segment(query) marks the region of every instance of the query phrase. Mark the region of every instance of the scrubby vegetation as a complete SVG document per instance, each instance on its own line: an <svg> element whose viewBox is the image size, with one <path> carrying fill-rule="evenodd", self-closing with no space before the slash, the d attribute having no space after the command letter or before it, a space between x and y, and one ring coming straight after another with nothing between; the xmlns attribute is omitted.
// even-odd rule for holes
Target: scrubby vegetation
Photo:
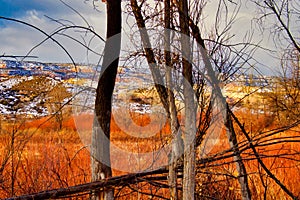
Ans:
<svg viewBox="0 0 300 200"><path fill-rule="evenodd" d="M91 177L89 148L83 141L77 130L74 120L78 123L77 126L86 131L91 130L93 115L87 114L83 116L68 117L63 121L62 129L58 129L59 124L54 123L56 118L24 119L17 122L2 120L0 137L1 147L1 169L0 197L4 198L18 195L71 186L89 182ZM271 172L280 180L295 194L300 194L300 188L296 177L300 176L299 162L300 156L299 135L300 127L298 126L286 131L277 129L279 121L275 119L270 122L270 115L265 113L252 113L246 108L235 112L249 135L260 157ZM196 174L197 194L200 199L240 199L240 193L236 170L231 156L232 152L229 147L224 131L220 137L219 141L208 155L204 157L198 156ZM262 169L249 146L247 140L241 131L237 131L239 144L248 171L251 190L254 199L289 199L279 186ZM160 149L170 141L169 136L170 128L167 122L157 134L148 138L139 138L131 136L119 127L113 118L111 139L113 144L131 153L153 152ZM151 195L154 199L160 197L168 198L169 192L163 185L168 178L164 175L149 183L142 183L115 188L118 199L148 199ZM120 156L111 158L114 166L132 166L134 172L137 166L151 165L152 160L134 159ZM134 122L140 126L149 125L151 119L155 121L157 117L149 115L131 112L131 116ZM157 122L151 123L149 129L156 129L160 124L158 119ZM123 171L114 170L113 175L127 174ZM87 195L82 197L73 197L73 199L86 199ZM160 161L154 161L164 163L166 156ZM236 131L240 128L235 124ZM79 120L75 118L81 118L86 120Z"/></svg>

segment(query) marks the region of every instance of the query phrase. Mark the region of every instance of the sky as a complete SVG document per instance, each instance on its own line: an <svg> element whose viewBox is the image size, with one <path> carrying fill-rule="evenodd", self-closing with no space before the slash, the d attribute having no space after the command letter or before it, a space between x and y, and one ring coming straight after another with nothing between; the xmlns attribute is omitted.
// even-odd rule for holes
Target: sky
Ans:
<svg viewBox="0 0 300 200"><path fill-rule="evenodd" d="M100 2L96 4L97 8L96 10L90 1L78 0L65 0L64 2L74 9L78 11L80 15L58 0L31 0L27 1L21 0L0 0L0 16L18 19L36 26L48 33L53 32L62 25L58 23L70 24L74 24L87 27L92 27L101 37L105 36L106 19L105 12L105 4ZM31 48L38 44L46 38L46 36L34 29L18 23L0 19L0 55L18 55L22 56L27 54ZM65 52L56 44L48 40L30 53L31 56L38 56L37 61L50 62L71 62L71 60ZM62 44L70 53L75 62L79 63L88 61L88 58L92 58L92 55L86 57L86 50L81 45L62 35L57 35L53 37ZM73 36L82 42L88 43L92 35L80 30L71 29L60 33L68 34ZM93 43L103 47L102 41L94 39ZM86 19L82 19L81 14ZM55 22L52 20L58 20L59 22Z"/></svg>
<svg viewBox="0 0 300 200"><path fill-rule="evenodd" d="M59 0L0 0L0 16L18 19L27 22L36 26L48 33L52 33L60 27L60 23L69 24L73 24L92 27L95 32L104 38L106 25L105 4L100 1L96 1L97 10L93 7L92 0L64 0L65 3ZM18 23L0 19L0 55L14 55L23 56L30 52L29 56L37 56L38 58L31 58L31 60L46 62L71 62L70 57L56 44L52 41L48 40L31 51L31 49L45 39L46 36L32 28ZM56 35L53 37L64 46L76 63L97 63L99 56L92 53L87 53L86 49L76 42L65 36L61 35ZM242 41L245 32L251 28L251 23L254 13L245 5L240 11L235 24L232 29L235 33L236 42ZM104 44L100 39L92 38L92 34L87 34L81 30L72 29L59 33L67 34L86 44L90 44L90 47L101 53L103 49ZM267 75L277 71L279 63L266 53L258 50L256 57L261 64L260 71ZM214 18L215 10L213 0L207 7L208 11L204 14L208 29L210 23L214 23ZM262 35L256 34L254 37L255 42L261 41L264 46L268 47L272 47L272 41L268 40L268 35ZM123 31L131 30L124 25L124 21L129 19L123 16ZM66 5L67 4L80 13L80 15ZM53 19L58 20L56 23ZM85 16L83 20L81 16Z"/></svg>

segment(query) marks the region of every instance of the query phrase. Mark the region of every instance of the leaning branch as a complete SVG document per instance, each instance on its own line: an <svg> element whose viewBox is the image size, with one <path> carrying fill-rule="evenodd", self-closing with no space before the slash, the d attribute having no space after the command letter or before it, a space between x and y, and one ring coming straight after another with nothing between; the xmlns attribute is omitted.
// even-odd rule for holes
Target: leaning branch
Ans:
<svg viewBox="0 0 300 200"><path fill-rule="evenodd" d="M263 168L270 178L274 180L280 187L283 191L293 199L298 199L298 197L293 194L292 191L289 190L267 167L264 163L261 158L261 156L257 151L249 136L243 126L238 119L231 110L229 110L230 114L233 118L241 130L244 135L247 139L249 143L250 147L252 150L257 160L261 166Z"/></svg>

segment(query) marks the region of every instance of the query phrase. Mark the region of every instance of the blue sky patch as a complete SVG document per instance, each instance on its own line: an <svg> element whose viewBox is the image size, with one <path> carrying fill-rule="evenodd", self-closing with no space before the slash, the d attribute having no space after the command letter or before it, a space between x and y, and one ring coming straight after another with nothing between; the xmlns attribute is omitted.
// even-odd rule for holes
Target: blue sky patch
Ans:
<svg viewBox="0 0 300 200"><path fill-rule="evenodd" d="M43 5L43 2L34 0L27 1L21 0L0 0L0 14L1 16L10 17L20 17L26 14L27 11L32 10L42 11L45 10L46 6L47 5Z"/></svg>

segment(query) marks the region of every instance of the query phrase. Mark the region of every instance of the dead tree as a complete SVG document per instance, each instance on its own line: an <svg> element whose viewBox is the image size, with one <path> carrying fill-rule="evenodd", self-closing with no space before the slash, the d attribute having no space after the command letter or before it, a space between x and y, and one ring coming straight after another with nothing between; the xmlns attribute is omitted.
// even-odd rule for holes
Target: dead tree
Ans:
<svg viewBox="0 0 300 200"><path fill-rule="evenodd" d="M131 0L131 7L137 23L139 29L142 42L144 48L145 54L154 82L155 86L168 117L170 120L171 127L172 149L169 156L169 183L171 199L178 199L177 186L177 174L176 169L178 165L179 158L182 156L183 142L181 136L180 126L178 118L177 113L174 94L172 90L173 86L172 81L173 83L170 49L170 29L171 16L170 14L171 4L170 0L165 0L165 18L164 25L165 23L164 42L165 47L164 56L165 60L166 80L166 84L164 84L162 76L158 68L158 66L153 49L152 48L147 30L145 24L145 20L142 15L141 7L138 4L136 0Z"/></svg>
<svg viewBox="0 0 300 200"><path fill-rule="evenodd" d="M237 170L239 174L238 178L241 189L242 199L247 200L251 200L251 193L248 182L248 178L245 166L242 159L238 146L238 143L234 129L231 117L229 113L229 106L227 105L225 97L223 96L219 85L219 81L216 76L207 53L204 41L201 36L200 29L196 26L192 20L189 20L189 24L192 31L192 35L195 39L200 47L201 54L203 58L205 66L207 70L207 74L209 81L212 85L213 91L213 97L218 105L221 111L222 116L224 120L228 140L229 144L232 149L234 153L233 159L235 160Z"/></svg>
<svg viewBox="0 0 300 200"><path fill-rule="evenodd" d="M175 103L175 99L173 91L173 87L172 62L170 46L170 38L171 8L171 4L170 0L164 0L164 23L165 27L164 36L164 48L165 68L166 72L165 76L167 89L168 93L168 97L170 117L171 130L172 144L172 148L169 157L170 157L169 162L169 179L170 195L170 199L178 200L177 181L177 169L179 158L182 157L182 142L180 125L178 120L178 116L177 109Z"/></svg>
<svg viewBox="0 0 300 200"><path fill-rule="evenodd" d="M185 126L183 134L184 146L184 162L183 175L184 173L183 182L183 199L186 200L195 199L195 144L196 124L196 120L193 85L191 54L190 34L188 22L188 4L187 0L179 1L179 18L180 22L181 38L182 64L183 69L182 73L183 77L183 90L185 110Z"/></svg>

